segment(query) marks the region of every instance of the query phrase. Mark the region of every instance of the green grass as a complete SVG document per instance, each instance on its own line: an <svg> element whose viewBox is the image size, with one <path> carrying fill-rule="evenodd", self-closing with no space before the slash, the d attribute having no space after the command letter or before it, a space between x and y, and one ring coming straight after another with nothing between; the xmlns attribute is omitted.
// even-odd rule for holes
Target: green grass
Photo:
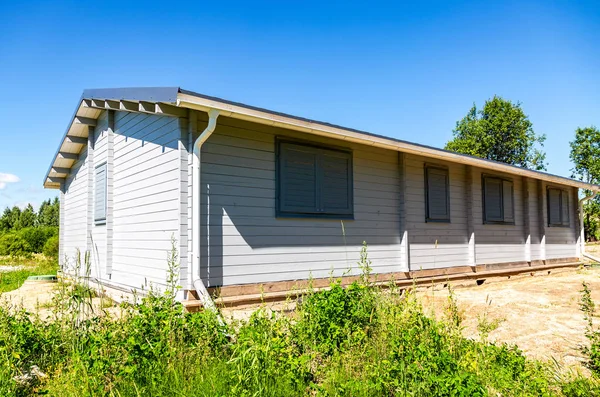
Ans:
<svg viewBox="0 0 600 397"><path fill-rule="evenodd" d="M429 318L414 294L393 290L382 290L369 283L369 262L364 249L361 264L364 274L361 280L345 288L333 279L330 290L308 293L290 314L273 313L265 309L258 309L248 321L224 325L213 312L185 313L176 299L176 254L170 258L166 293L152 292L138 304L124 306L122 314L114 318L91 307L85 278L78 280L82 285L60 283L53 308L55 317L43 320L31 314L0 307L0 395L35 396L317 396L600 396L600 382L595 371L589 378L560 368L557 364L528 359L515 345L489 343L484 331L476 341L462 337L462 317L451 292L444 318ZM588 320L595 309L589 293L584 292L582 322ZM89 266L80 262L74 274L85 273ZM26 381L18 381L24 375L29 375ZM42 371L43 376L30 375Z"/></svg>
<svg viewBox="0 0 600 397"><path fill-rule="evenodd" d="M49 259L41 255L34 255L30 258L22 258L0 257L0 266L22 266L22 269L6 272L0 272L0 293L11 291L20 287L29 276L40 275L56 275L58 268L56 260Z"/></svg>

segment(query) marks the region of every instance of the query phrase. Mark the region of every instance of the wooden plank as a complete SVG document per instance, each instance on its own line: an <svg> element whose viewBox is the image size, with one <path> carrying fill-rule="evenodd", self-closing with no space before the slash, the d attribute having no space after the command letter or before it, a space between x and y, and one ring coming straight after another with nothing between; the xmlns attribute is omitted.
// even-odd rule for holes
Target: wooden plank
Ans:
<svg viewBox="0 0 600 397"><path fill-rule="evenodd" d="M79 144L83 145L87 145L88 143L88 139L83 137L67 136L66 135L65 141L68 143Z"/></svg>
<svg viewBox="0 0 600 397"><path fill-rule="evenodd" d="M140 112L146 113L150 113L154 114L156 109L155 107L155 103L151 102L144 101L140 101L139 103L138 110Z"/></svg>
<svg viewBox="0 0 600 397"><path fill-rule="evenodd" d="M80 155L75 153L59 152L57 156L57 158L61 159L70 160L78 160L79 156Z"/></svg>
<svg viewBox="0 0 600 397"><path fill-rule="evenodd" d="M188 108L182 108L162 103L155 103L155 113L170 116L181 118L187 118L188 114Z"/></svg>
<svg viewBox="0 0 600 397"><path fill-rule="evenodd" d="M74 119L73 123L76 124L80 124L90 126L96 126L97 122L97 120L96 119L79 116L75 116Z"/></svg>
<svg viewBox="0 0 600 397"><path fill-rule="evenodd" d="M468 267L468 271L462 273L444 274L434 274L430 272L422 272L416 276L408 272L398 272L383 274L373 278L373 282L381 287L387 287L391 282L401 288L412 288L416 286L430 286L434 284L465 281L469 280L478 281L477 284L488 279L510 277L515 275L526 274L533 276L537 274L549 274L553 270L572 268L582 265L577 261L568 261L569 258L563 258L564 262L541 266L521 266L488 270L480 267L476 268ZM279 301L304 295L312 291L329 289L331 280L327 278L309 280L294 280L281 282L231 286L215 288L208 288L209 292L216 298L216 303L226 306L236 306L252 304L268 301ZM191 291L188 295L188 300L183 302L184 307L198 307L195 294ZM343 286L358 280L359 276L348 276L340 278Z"/></svg>
<svg viewBox="0 0 600 397"><path fill-rule="evenodd" d="M106 100L105 103L105 108L108 110L116 110L116 111L120 110L120 102L115 100Z"/></svg>
<svg viewBox="0 0 600 397"><path fill-rule="evenodd" d="M65 178L61 177L58 177L50 176L46 179L50 182L53 183L63 183L65 182Z"/></svg>
<svg viewBox="0 0 600 397"><path fill-rule="evenodd" d="M50 174L67 174L67 176L70 172L70 168L62 167L52 167L50 171Z"/></svg>
<svg viewBox="0 0 600 397"><path fill-rule="evenodd" d="M134 102L125 100L121 100L119 104L119 106L120 110L125 111L131 112L135 112L139 111L139 106L137 102Z"/></svg>

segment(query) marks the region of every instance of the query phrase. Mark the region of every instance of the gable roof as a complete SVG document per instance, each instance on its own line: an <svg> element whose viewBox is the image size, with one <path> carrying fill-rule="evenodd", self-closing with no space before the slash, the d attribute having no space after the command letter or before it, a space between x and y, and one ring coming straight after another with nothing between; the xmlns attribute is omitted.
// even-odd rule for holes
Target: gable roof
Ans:
<svg viewBox="0 0 600 397"><path fill-rule="evenodd" d="M112 110L158 114L185 117L190 109L205 111L216 108L221 115L273 126L389 149L492 170L600 192L600 186L579 181L545 172L535 171L499 162L461 154L437 148L358 130L269 110L202 94L175 87L140 87L136 88L92 89L84 90L44 180L44 188L60 188L61 184L68 175L80 152L87 143L90 128L94 128L95 121L103 110Z"/></svg>

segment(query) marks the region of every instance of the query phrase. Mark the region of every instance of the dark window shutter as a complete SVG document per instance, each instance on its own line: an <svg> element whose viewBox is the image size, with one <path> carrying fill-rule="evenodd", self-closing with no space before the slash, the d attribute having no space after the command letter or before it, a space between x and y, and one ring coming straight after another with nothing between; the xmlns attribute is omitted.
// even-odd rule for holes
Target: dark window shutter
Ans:
<svg viewBox="0 0 600 397"><path fill-rule="evenodd" d="M352 166L351 157L349 153L322 150L319 160L320 184L320 203L319 207L320 212L332 214L343 214L348 215L353 213L352 195L351 170Z"/></svg>
<svg viewBox="0 0 600 397"><path fill-rule="evenodd" d="M503 222L502 194L502 180L497 178L492 178L486 177L484 180L484 211L485 221L492 222Z"/></svg>
<svg viewBox="0 0 600 397"><path fill-rule="evenodd" d="M510 222L510 223L514 222L514 218L513 187L513 182L504 180L502 182L503 206L503 218L504 222Z"/></svg>
<svg viewBox="0 0 600 397"><path fill-rule="evenodd" d="M107 194L107 167L106 163L99 166L95 168L95 194L94 198L95 202L94 213L94 218L96 222L101 222L106 220Z"/></svg>
<svg viewBox="0 0 600 397"><path fill-rule="evenodd" d="M342 218L347 219L352 217L353 212L352 156L350 152L288 142L278 142L278 148L276 185L278 190L277 216L296 216Z"/></svg>
<svg viewBox="0 0 600 397"><path fill-rule="evenodd" d="M450 221L449 191L449 181L448 170L446 169L434 167L426 167L426 206L427 204L426 216L427 220L438 221Z"/></svg>
<svg viewBox="0 0 600 397"><path fill-rule="evenodd" d="M548 222L549 226L558 226L562 225L561 220L561 204L560 206L561 198L561 190L553 188L549 188L547 196L548 198Z"/></svg>
<svg viewBox="0 0 600 397"><path fill-rule="evenodd" d="M279 191L280 195L279 206L279 210L283 212L302 213L308 214L317 212L317 152L314 148L298 145L282 143L280 147L280 166Z"/></svg>
<svg viewBox="0 0 600 397"><path fill-rule="evenodd" d="M561 224L564 226L570 226L569 207L569 195L567 191L563 190L561 192Z"/></svg>

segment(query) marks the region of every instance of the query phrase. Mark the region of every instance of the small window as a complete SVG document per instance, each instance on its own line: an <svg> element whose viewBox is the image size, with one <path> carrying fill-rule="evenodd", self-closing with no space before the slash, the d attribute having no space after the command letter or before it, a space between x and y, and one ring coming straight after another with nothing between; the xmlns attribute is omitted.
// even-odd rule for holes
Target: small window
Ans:
<svg viewBox="0 0 600 397"><path fill-rule="evenodd" d="M547 188L547 200L548 226L553 227L569 227L570 223L569 214L569 204L568 191L556 188Z"/></svg>
<svg viewBox="0 0 600 397"><path fill-rule="evenodd" d="M513 181L495 177L483 176L483 219L485 223L514 224L514 203L513 198L514 194Z"/></svg>
<svg viewBox="0 0 600 397"><path fill-rule="evenodd" d="M289 142L278 142L277 171L277 217L300 217L353 219L352 156L351 152Z"/></svg>
<svg viewBox="0 0 600 397"><path fill-rule="evenodd" d="M450 222L449 178L449 173L447 168L436 166L431 166L427 165L425 168L426 205L426 222Z"/></svg>
<svg viewBox="0 0 600 397"><path fill-rule="evenodd" d="M107 194L107 167L106 162L96 167L95 172L95 176L94 209L94 218L96 224L102 224L106 222Z"/></svg>

